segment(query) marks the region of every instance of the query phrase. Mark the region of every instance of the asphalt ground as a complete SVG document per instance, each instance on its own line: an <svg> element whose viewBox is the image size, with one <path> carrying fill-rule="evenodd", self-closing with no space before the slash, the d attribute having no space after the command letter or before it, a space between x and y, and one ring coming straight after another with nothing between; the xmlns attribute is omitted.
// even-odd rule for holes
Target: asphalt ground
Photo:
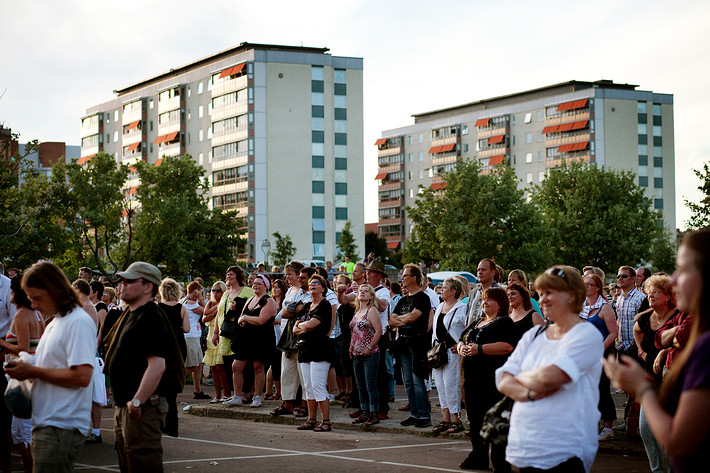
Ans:
<svg viewBox="0 0 710 473"><path fill-rule="evenodd" d="M470 451L470 439L463 434L445 435L431 434L431 428L402 427L398 423L409 415L399 410L406 402L403 387L397 385L397 401L392 404L391 418L369 428L351 424L350 411L337 403L331 404L332 433L304 432L295 429L306 419L291 416L273 417L269 413L279 402L267 400L261 408L228 407L192 400L192 393L188 385L187 391L179 396L180 438L163 437L165 472L201 471L220 472L244 471L273 472L289 471L332 472L380 471L395 472L430 471L464 471L457 467ZM648 464L640 440L627 439L622 435L617 439L602 443L592 473L623 472L647 472ZM78 471L119 471L113 444L113 409L102 409L102 443L83 446L76 466ZM432 391L432 419L435 424L440 420L436 391ZM614 395L621 416L623 412L623 395ZM13 471L23 471L16 453L13 459ZM203 386L205 392L213 396L213 387Z"/></svg>

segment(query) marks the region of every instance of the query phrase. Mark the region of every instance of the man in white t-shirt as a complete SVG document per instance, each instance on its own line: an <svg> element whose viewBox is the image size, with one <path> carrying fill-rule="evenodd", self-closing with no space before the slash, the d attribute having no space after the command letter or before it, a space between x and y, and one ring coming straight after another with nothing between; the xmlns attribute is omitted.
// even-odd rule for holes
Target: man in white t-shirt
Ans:
<svg viewBox="0 0 710 473"><path fill-rule="evenodd" d="M34 365L16 360L6 367L6 373L12 377L21 380L33 378L32 399L32 447L34 472L55 472L74 471L74 461L89 432L92 395L91 384L97 345L95 321L81 308L80 300L64 273L52 263L43 262L33 265L23 276L22 286L32 302L32 307L47 317L54 317L47 327L37 347Z"/></svg>

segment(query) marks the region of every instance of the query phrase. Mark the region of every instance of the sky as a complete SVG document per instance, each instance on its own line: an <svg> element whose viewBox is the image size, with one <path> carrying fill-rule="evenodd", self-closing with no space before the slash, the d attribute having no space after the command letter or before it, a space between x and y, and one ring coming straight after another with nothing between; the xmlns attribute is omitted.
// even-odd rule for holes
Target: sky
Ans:
<svg viewBox="0 0 710 473"><path fill-rule="evenodd" d="M414 114L572 80L592 81L600 79L639 85L639 89L674 95L677 227L684 228L689 215L683 199L700 200L699 181L692 171L710 160L710 141L705 140L710 104L707 83L710 72L710 2L682 0L673 1L599 0L594 2L543 0L451 0L446 2L369 0L252 2L225 0L211 2L131 0L114 1L42 0L19 2L0 0L0 44L4 45L0 67L0 123L21 134L20 142L36 139L80 145L80 120L87 108L116 97L112 91L245 42L327 47L334 56L364 57L365 222L377 221L376 142L382 131L412 124Z"/></svg>

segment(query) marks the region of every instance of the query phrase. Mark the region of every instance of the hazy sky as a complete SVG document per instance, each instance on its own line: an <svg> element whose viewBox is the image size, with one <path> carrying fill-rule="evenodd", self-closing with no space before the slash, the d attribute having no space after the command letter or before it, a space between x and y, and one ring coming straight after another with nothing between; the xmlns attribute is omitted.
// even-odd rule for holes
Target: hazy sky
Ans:
<svg viewBox="0 0 710 473"><path fill-rule="evenodd" d="M710 159L710 142L705 140L710 102L707 84L710 71L710 2L681 0L672 2L600 0L593 2L508 0L392 1L353 0L327 1L148 1L35 0L19 2L0 0L0 42L3 46L0 73L0 122L21 134L21 141L32 139L80 144L80 118L88 107L114 98L113 90L245 42L329 47L333 55L364 57L365 222L377 221L376 148L372 146L382 130L413 124L412 114L572 80L594 81L602 78L639 85L639 89L674 94L677 224L682 229L689 215L682 201L699 199L698 181L691 171Z"/></svg>

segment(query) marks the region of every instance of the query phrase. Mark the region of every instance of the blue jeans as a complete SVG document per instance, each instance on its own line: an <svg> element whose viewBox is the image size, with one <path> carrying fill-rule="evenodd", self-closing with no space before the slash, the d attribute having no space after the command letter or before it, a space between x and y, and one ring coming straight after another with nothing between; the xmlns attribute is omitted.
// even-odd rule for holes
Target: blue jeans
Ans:
<svg viewBox="0 0 710 473"><path fill-rule="evenodd" d="M360 409L369 412L378 412L379 408L379 393L377 387L377 377L380 355L380 353L375 353L368 356L357 356L353 357L353 369L359 394L360 404Z"/></svg>
<svg viewBox="0 0 710 473"><path fill-rule="evenodd" d="M639 428L639 433L641 436L649 461L649 466L652 473L670 473L670 463L665 453L660 446L654 436L646 420L646 416L642 407L640 411Z"/></svg>
<svg viewBox="0 0 710 473"><path fill-rule="evenodd" d="M398 354L401 367L402 375L409 403L411 416L418 419L426 419L431 417L430 412L431 408L428 402L427 392L424 379L416 375L413 370L415 356L413 346L407 346Z"/></svg>
<svg viewBox="0 0 710 473"><path fill-rule="evenodd" d="M388 350L384 353L385 359L386 367L389 378L389 397L395 398L395 391L396 383L394 373L394 361L392 353Z"/></svg>

